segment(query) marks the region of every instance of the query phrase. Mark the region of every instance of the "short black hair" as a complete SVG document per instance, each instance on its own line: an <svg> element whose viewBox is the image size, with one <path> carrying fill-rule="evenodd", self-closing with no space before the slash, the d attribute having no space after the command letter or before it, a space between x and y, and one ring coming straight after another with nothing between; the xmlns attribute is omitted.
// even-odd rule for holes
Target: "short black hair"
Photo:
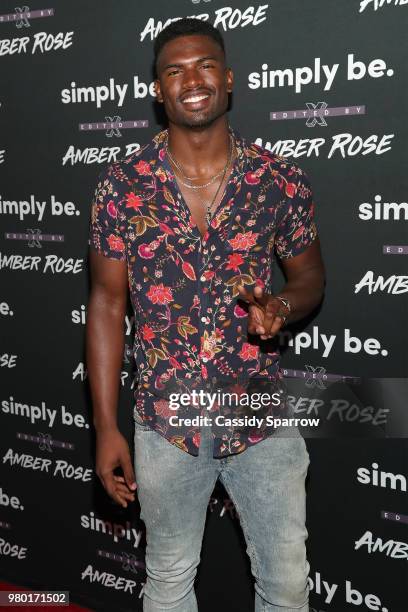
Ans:
<svg viewBox="0 0 408 612"><path fill-rule="evenodd" d="M186 17L172 22L159 33L154 42L154 63L155 71L157 68L157 61L161 51L166 44L177 37L192 35L202 35L207 36L214 40L220 47L225 57L225 49L223 37L219 30L206 21L196 18L190 18Z"/></svg>

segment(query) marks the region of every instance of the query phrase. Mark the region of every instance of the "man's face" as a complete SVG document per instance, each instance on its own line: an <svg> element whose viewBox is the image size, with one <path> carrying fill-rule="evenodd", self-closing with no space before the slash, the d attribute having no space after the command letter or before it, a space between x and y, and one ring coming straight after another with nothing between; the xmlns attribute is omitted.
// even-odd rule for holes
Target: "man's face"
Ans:
<svg viewBox="0 0 408 612"><path fill-rule="evenodd" d="M228 93L232 91L233 79L232 71L225 66L225 58L222 50L214 40L204 35L190 35L178 37L166 43L159 56L157 64L157 79L155 83L157 97L158 101L163 103L169 122L191 128L208 126L227 111L228 103Z"/></svg>

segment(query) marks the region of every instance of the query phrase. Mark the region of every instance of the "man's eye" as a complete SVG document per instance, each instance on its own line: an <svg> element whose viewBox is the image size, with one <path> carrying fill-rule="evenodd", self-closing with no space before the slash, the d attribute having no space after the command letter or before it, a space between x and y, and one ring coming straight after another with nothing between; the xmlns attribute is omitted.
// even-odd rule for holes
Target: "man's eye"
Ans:
<svg viewBox="0 0 408 612"><path fill-rule="evenodd" d="M203 64L202 67L205 68L211 68L212 66L212 64Z"/></svg>
<svg viewBox="0 0 408 612"><path fill-rule="evenodd" d="M172 70L174 71L170 71L168 74L168 76L172 76L179 73L179 70Z"/></svg>

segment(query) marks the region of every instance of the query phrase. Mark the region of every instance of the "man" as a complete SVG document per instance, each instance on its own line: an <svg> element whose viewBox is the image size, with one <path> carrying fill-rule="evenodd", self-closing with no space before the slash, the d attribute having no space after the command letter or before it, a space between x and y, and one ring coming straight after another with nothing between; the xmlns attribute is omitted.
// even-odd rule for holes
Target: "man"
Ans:
<svg viewBox="0 0 408 612"><path fill-rule="evenodd" d="M158 102L163 104L170 125L137 153L109 167L100 178L92 208L89 244L92 285L87 318L87 361L97 437L96 471L110 496L125 507L134 500L136 487L146 528L146 580L143 605L145 611L195 612L197 608L193 585L199 560L207 506L217 478L222 481L235 504L246 539L255 583L255 611L307 611L308 603L304 483L310 458L300 432L285 438L262 418L262 426L215 423L204 416L250 415L251 408L226 407L222 401L203 403L203 388L244 386L250 381L264 381L280 389L279 356L274 341L281 327L310 313L322 299L324 275L313 212L312 191L306 175L296 164L246 142L227 123L228 98L233 86L233 72L227 67L222 35L209 24L195 19L182 19L165 28L155 41L156 92ZM135 393L134 474L127 442L118 429L116 414L124 340L123 324L128 286L135 315L134 351L138 384ZM273 248L280 259L288 281L278 295L271 295L271 268ZM171 406L176 391L187 390L190 401ZM112 473L121 466L123 477Z"/></svg>

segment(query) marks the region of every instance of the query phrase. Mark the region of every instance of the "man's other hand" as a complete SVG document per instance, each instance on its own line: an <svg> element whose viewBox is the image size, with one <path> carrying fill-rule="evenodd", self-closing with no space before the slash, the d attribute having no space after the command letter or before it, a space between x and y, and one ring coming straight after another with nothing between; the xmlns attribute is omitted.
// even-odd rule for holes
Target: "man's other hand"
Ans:
<svg viewBox="0 0 408 612"><path fill-rule="evenodd" d="M127 506L127 501L134 501L135 497L134 491L136 487L135 477L130 455L129 447L125 438L118 429L97 431L96 466L96 473L100 479L106 491L114 501L126 508ZM117 476L113 472L116 467L121 467L124 476Z"/></svg>
<svg viewBox="0 0 408 612"><path fill-rule="evenodd" d="M241 286L237 286L242 300L249 304L248 313L249 311L248 322L248 333L259 335L261 339L268 339L273 337L281 328L285 321L285 316L289 315L289 311L281 301L272 295L264 292L263 288L256 286L252 292ZM277 312L284 313L283 317L277 316Z"/></svg>

